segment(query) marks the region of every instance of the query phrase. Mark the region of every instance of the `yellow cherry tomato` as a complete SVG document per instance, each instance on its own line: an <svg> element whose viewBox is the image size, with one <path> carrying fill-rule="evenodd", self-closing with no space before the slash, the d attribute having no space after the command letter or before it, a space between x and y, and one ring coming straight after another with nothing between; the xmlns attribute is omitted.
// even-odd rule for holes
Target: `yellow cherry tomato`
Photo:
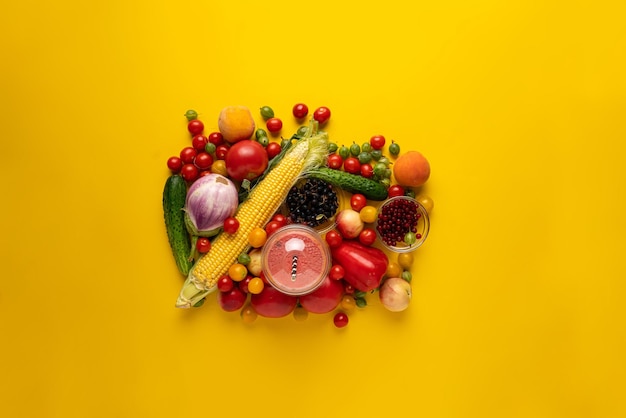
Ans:
<svg viewBox="0 0 626 418"><path fill-rule="evenodd" d="M247 275L247 269L244 264L236 263L229 267L228 272L229 277L234 281L239 282L243 280Z"/></svg>
<svg viewBox="0 0 626 418"><path fill-rule="evenodd" d="M388 264L386 272L386 276L389 277L399 277L402 273L402 268L398 262L390 261Z"/></svg>
<svg viewBox="0 0 626 418"><path fill-rule="evenodd" d="M264 228L258 227L254 227L249 234L248 239L249 242L252 247L257 248L262 247L265 243L267 239L267 233Z"/></svg>
<svg viewBox="0 0 626 418"><path fill-rule="evenodd" d="M258 315L252 306L249 303L244 306L240 312L240 316L241 316L243 322L248 324L253 322L257 319Z"/></svg>
<svg viewBox="0 0 626 418"><path fill-rule="evenodd" d="M353 296L349 295L344 295L340 303L341 309L345 310L346 311L350 311L354 309L356 305L356 302Z"/></svg>
<svg viewBox="0 0 626 418"><path fill-rule="evenodd" d="M400 253L398 256L398 262L401 267L408 270L412 265L414 261L414 257L413 253L409 252L407 253Z"/></svg>
<svg viewBox="0 0 626 418"><path fill-rule="evenodd" d="M425 209L429 215L432 211L434 207L434 203L431 197L427 195L420 195L416 197L416 199Z"/></svg>
<svg viewBox="0 0 626 418"><path fill-rule="evenodd" d="M262 279L258 277L254 277L249 281L248 286L248 291L252 294L259 294L263 291L264 287L264 283Z"/></svg>
<svg viewBox="0 0 626 418"><path fill-rule="evenodd" d="M361 220L366 223L371 223L375 222L377 215L377 211L376 207L369 205L364 207L363 207L359 213Z"/></svg>
<svg viewBox="0 0 626 418"><path fill-rule="evenodd" d="M227 177L228 175L226 168L225 161L226 160L217 159L212 165L210 170L213 173L219 174Z"/></svg>

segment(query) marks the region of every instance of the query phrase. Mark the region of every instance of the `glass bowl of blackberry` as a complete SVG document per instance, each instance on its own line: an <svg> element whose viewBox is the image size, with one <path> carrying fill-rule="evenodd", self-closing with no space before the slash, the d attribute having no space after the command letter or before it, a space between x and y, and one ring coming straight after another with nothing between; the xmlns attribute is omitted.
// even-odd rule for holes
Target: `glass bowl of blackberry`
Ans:
<svg viewBox="0 0 626 418"><path fill-rule="evenodd" d="M387 200L379 207L375 227L379 240L385 248L393 252L400 253L404 253L413 251L422 245L428 236L430 225L428 213L424 207L414 198L407 196L397 196Z"/></svg>
<svg viewBox="0 0 626 418"><path fill-rule="evenodd" d="M336 214L344 207L345 197L343 190L320 179L308 178L302 178L290 190L284 203L281 208L281 212L287 217L289 223L305 225L315 229L321 234L329 231L334 227Z"/></svg>

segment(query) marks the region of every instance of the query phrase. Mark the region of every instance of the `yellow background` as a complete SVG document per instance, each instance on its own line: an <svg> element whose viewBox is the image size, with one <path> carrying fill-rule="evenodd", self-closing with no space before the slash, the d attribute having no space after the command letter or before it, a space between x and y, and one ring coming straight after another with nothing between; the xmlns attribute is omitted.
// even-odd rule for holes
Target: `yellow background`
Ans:
<svg viewBox="0 0 626 418"><path fill-rule="evenodd" d="M1 74L0 145L2 160L0 327L0 415L8 417L60 417L253 416L263 413L278 417L363 416L465 417L625 417L624 247L625 219L626 8L621 1L364 1L353 7L336 1L296 2L25 1L6 3L0 16ZM297 126L288 112L300 100L313 108L324 105L333 111L327 130L337 143L361 142L378 132L426 155L432 164L432 176L425 189L435 200L431 235L415 257L412 306L402 314L387 313L374 298L366 309L352 313L348 328L334 329L330 316L312 317L300 324L290 317L244 325L237 314L222 313L213 299L193 312L173 308L182 281L171 258L162 222L161 191L168 172L164 161L189 143L183 112L192 107L213 131L219 110L226 105L272 106L285 122L283 134L291 134Z"/></svg>

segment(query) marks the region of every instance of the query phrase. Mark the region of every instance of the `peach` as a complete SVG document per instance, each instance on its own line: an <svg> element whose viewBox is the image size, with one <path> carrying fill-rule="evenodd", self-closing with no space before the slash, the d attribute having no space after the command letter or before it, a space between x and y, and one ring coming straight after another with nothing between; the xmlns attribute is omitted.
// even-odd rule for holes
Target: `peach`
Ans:
<svg viewBox="0 0 626 418"><path fill-rule="evenodd" d="M227 142L232 143L251 138L255 131L255 123L251 112L247 106L227 106L220 112L218 120L218 128L223 137Z"/></svg>
<svg viewBox="0 0 626 418"><path fill-rule="evenodd" d="M393 172L396 182L403 186L412 187L418 187L426 183L430 176L430 165L427 159L418 151L408 151L408 152L399 156L393 165Z"/></svg>

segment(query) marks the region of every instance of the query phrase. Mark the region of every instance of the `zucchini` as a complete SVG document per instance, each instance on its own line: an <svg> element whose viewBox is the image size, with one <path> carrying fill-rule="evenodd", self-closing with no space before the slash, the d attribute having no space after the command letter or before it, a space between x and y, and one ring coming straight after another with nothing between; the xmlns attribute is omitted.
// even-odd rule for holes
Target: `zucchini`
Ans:
<svg viewBox="0 0 626 418"><path fill-rule="evenodd" d="M163 193L163 206L165 225L169 243L171 249L176 263L179 270L184 276L188 275L192 265L192 262L189 257L191 250L190 238L185 225L183 208L185 207L187 188L185 180L179 175L171 175L166 181Z"/></svg>
<svg viewBox="0 0 626 418"><path fill-rule="evenodd" d="M388 191L386 187L377 181L343 171L321 167L307 172L308 177L316 178L327 182L351 193L361 193L368 199L376 201L384 201L388 196Z"/></svg>

